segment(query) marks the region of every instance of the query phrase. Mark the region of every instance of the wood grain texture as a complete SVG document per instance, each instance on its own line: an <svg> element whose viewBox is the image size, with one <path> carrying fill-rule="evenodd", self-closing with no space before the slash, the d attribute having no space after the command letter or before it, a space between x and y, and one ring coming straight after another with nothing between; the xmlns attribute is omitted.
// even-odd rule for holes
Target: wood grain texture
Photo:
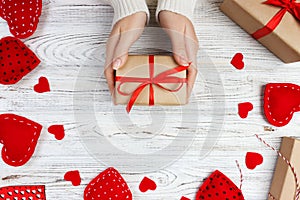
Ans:
<svg viewBox="0 0 300 200"><path fill-rule="evenodd" d="M218 10L222 0L203 0L198 2L194 22L201 47L199 54L199 73L190 105L197 105L198 116L194 114L192 106L187 106L185 113L191 113L185 127L181 126L181 109L158 109L158 113L165 113L165 127L160 133L134 131L130 135L117 125L112 113L123 112L124 107L113 108L103 74L105 44L110 31L113 14L112 8L98 0L44 0L43 12L36 34L23 41L35 52L42 62L39 67L17 84L12 86L0 86L0 113L14 113L25 116L42 124L44 128L33 158L23 167L13 168L0 161L0 186L27 184L46 184L47 199L82 199L84 188L95 176L107 167L89 153L83 143L80 128L86 126L86 122L76 121L76 113L95 114L98 124L104 136L118 148L135 154L156 152L172 142L180 130L197 133L194 140L183 156L164 168L144 173L137 173L120 169L132 190L135 200L177 200L183 195L193 199L199 186L208 175L217 168L239 185L239 172L235 164L235 159L240 162L244 175L243 192L247 200L266 200L276 160L276 154L265 147L253 135L258 134L275 147L279 147L282 136L300 136L300 115L296 113L290 124L281 128L272 127L274 131L266 131L265 127L270 126L263 116L262 107L262 89L265 84L271 82L291 82L300 85L300 63L286 65L282 62ZM170 50L170 43L167 37L152 20L140 39L132 46L131 53L161 53ZM247 151L256 151L264 156L264 163L253 171L248 170L243 162ZM148 125L152 115L147 108L136 108L130 119L142 128ZM137 188L144 175L150 177L157 182L158 187L156 191L143 194ZM51 92L43 94L33 93L33 86L40 76L47 76L51 85ZM74 187L63 179L64 173L73 169L80 170L82 177L82 186ZM66 136L64 140L58 141L51 135L47 133L47 127L53 124L65 124ZM253 102L254 108L247 119L240 119L237 114L237 104L246 101ZM229 61L236 52L242 52L245 57L246 68L241 71L234 70ZM0 20L0 37L10 35L6 22ZM213 86L223 88L223 94L211 96ZM223 125L219 137L209 132L218 125ZM209 147L204 145L206 137L216 141L215 146ZM76 87L79 79L92 88ZM93 106L83 104L90 98L96 99ZM126 161L110 155L109 159L118 161L120 165ZM149 6L153 15L156 5L151 1ZM74 96L78 97L79 106L74 105ZM203 145L208 153L204 155L200 151ZM147 160L141 159L138 164L143 165ZM224 103L224 120L221 120L223 116L222 103ZM199 119L195 124L194 117ZM166 159L163 154L160 159Z"/></svg>

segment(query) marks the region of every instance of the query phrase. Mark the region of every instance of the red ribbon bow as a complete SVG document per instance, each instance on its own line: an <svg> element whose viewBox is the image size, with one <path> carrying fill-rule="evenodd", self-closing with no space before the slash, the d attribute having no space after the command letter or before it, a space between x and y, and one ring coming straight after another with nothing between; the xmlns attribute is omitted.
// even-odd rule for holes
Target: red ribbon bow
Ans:
<svg viewBox="0 0 300 200"><path fill-rule="evenodd" d="M180 90L183 86L183 84L187 82L187 78L181 78L173 76L169 76L174 74L188 69L189 66L178 66L172 69L167 70L155 76L154 75L154 55L150 55L149 58L149 68L150 76L149 78L129 77L116 76L115 80L121 83L118 86L117 91L122 95L127 96L131 94L132 94L129 102L128 102L126 110L129 113L136 100L140 94L147 85L149 85L149 105L152 106L154 105L154 92L153 85L155 85L162 89L166 90L170 92L176 92ZM125 93L121 91L121 87L124 83L128 83L126 82L131 82L142 83L131 93ZM180 85L175 89L169 89L167 88L162 85L160 85L164 83L179 83Z"/></svg>
<svg viewBox="0 0 300 200"><path fill-rule="evenodd" d="M272 5L274 6L281 7L283 8L279 11L277 13L267 24L267 25L262 28L258 30L254 33L252 35L255 39L259 39L269 34L274 31L281 21L283 17L286 13L287 12L291 13L294 17L300 21L300 3L297 3L296 0L267 0L264 4Z"/></svg>

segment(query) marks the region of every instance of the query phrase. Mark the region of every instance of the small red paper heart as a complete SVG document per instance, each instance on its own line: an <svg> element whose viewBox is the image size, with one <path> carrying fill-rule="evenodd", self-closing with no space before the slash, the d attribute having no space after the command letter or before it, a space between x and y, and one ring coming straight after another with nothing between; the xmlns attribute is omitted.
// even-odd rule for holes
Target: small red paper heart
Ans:
<svg viewBox="0 0 300 200"><path fill-rule="evenodd" d="M248 114L252 109L253 111L253 105L249 102L245 102L243 103L239 103L238 106L238 113L241 118L247 118Z"/></svg>
<svg viewBox="0 0 300 200"><path fill-rule="evenodd" d="M81 182L81 179L80 174L78 170L74 170L76 171L70 171L66 172L64 176L64 180L69 181L71 182L73 186L79 186Z"/></svg>
<svg viewBox="0 0 300 200"><path fill-rule="evenodd" d="M236 69L240 70L244 68L244 64L243 59L244 57L242 53L238 53L236 54L235 54L231 61L231 63Z"/></svg>
<svg viewBox="0 0 300 200"><path fill-rule="evenodd" d="M9 85L15 84L21 80L25 76L33 70L39 65L40 61L38 57L20 40L16 38L12 37L5 37L0 40L0 84Z"/></svg>
<svg viewBox="0 0 300 200"><path fill-rule="evenodd" d="M42 93L49 92L50 90L50 86L47 78L45 77L40 77L39 80L38 85L37 83L34 87L34 91L38 93Z"/></svg>
<svg viewBox="0 0 300 200"><path fill-rule="evenodd" d="M4 162L11 166L21 166L28 162L32 156L35 150L42 128L43 127L39 124L26 118L12 114L0 114L0 141L3 145L2 152L2 158Z"/></svg>
<svg viewBox="0 0 300 200"><path fill-rule="evenodd" d="M190 199L183 196L182 196L180 200L190 200Z"/></svg>
<svg viewBox="0 0 300 200"><path fill-rule="evenodd" d="M246 158L245 160L247 168L252 170L256 168L257 166L262 164L263 162L263 156L261 154L253 152L249 152L246 154Z"/></svg>
<svg viewBox="0 0 300 200"><path fill-rule="evenodd" d="M17 200L17 199L21 200L25 199L38 200L46 200L45 190L45 186L43 185L27 185L23 186L9 186L0 188L0 199L11 200Z"/></svg>
<svg viewBox="0 0 300 200"><path fill-rule="evenodd" d="M147 177L144 177L139 186L140 191L143 192L143 193L149 191L147 190L152 190L152 191L156 190L157 186L155 182Z"/></svg>
<svg viewBox="0 0 300 200"><path fill-rule="evenodd" d="M64 126L62 125L53 125L48 128L48 132L54 135L57 140L61 140L63 139L65 135Z"/></svg>

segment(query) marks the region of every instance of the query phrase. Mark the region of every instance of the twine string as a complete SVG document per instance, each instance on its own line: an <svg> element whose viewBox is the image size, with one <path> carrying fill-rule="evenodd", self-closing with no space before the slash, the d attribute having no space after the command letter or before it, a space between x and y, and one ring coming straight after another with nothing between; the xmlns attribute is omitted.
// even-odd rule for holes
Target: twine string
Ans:
<svg viewBox="0 0 300 200"><path fill-rule="evenodd" d="M299 200L300 192L299 184L299 180L295 169L291 162L277 150L273 147L270 145L260 137L256 134L255 135L257 138L259 140L265 145L277 153L277 155L283 159L290 168L293 174L296 184L296 190L295 194L296 192L295 200ZM269 192L269 197L274 200L276 200L274 196L270 193Z"/></svg>

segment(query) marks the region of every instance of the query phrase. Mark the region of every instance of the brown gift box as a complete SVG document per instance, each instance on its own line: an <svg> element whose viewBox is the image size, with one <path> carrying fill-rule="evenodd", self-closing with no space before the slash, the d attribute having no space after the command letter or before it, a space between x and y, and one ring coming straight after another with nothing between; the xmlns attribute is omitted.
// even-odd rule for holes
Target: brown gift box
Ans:
<svg viewBox="0 0 300 200"><path fill-rule="evenodd" d="M221 6L221 10L230 18L243 28L250 34L252 34L258 30L262 28L274 17L278 11L282 9L281 7L277 7L272 5L264 4L265 0L225 0ZM295 62L300 60L300 44L299 40L300 32L300 21L294 17L290 12L286 12L282 20L273 32L263 37L258 40L260 42L276 55L283 61L287 63Z"/></svg>
<svg viewBox="0 0 300 200"><path fill-rule="evenodd" d="M278 157L277 163L270 190L270 194L274 197L269 197L269 200L283 200L293 200L295 199L296 191L296 182L293 174L291 169L287 163L280 157ZM296 172L298 176L300 172L300 140L288 137L284 137L281 144L280 153L292 164Z"/></svg>
<svg viewBox="0 0 300 200"><path fill-rule="evenodd" d="M134 56L129 56L127 61L124 66L116 71L116 77L127 77L148 78L150 77L149 64L149 56L139 55ZM158 85L153 84L154 93L154 105L182 105L187 103L187 84L183 82L183 84L179 91L171 92L157 86ZM120 82L116 80L115 85L115 93L114 95L116 104L127 104L131 98L132 93L137 89L141 82L132 82L128 81L121 86L120 89L123 93L126 93L130 95L123 95L118 91L118 87L120 84ZM177 67L178 65L171 56L154 56L154 77L163 72L170 69ZM134 104L135 105L149 105L149 89L150 85L147 85L141 92L138 97ZM161 83L160 85L172 90L175 90L180 87L181 83ZM186 79L187 75L187 71L186 70L178 72L169 76Z"/></svg>

